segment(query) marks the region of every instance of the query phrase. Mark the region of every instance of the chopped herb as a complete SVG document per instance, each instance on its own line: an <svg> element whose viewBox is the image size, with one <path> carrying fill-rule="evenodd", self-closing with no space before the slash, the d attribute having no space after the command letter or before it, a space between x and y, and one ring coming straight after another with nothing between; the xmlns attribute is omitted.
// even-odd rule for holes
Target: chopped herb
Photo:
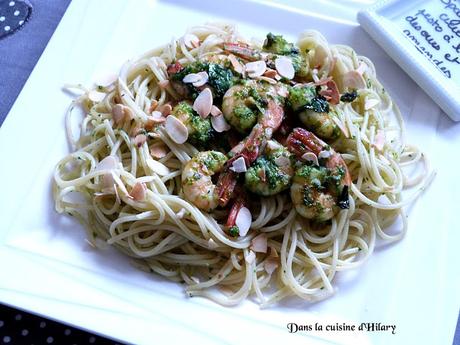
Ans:
<svg viewBox="0 0 460 345"><path fill-rule="evenodd" d="M229 234L233 237L238 237L239 235L239 230L238 226L235 225L235 226L230 227L229 230Z"/></svg>
<svg viewBox="0 0 460 345"><path fill-rule="evenodd" d="M275 54L286 55L295 54L299 54L298 48L294 46L294 44L288 42L284 39L282 35L275 35L271 33L268 33L264 42L263 49L267 51Z"/></svg>
<svg viewBox="0 0 460 345"><path fill-rule="evenodd" d="M343 102L352 102L357 98L358 94L356 90L351 91L353 92L348 92L342 95L340 99Z"/></svg>

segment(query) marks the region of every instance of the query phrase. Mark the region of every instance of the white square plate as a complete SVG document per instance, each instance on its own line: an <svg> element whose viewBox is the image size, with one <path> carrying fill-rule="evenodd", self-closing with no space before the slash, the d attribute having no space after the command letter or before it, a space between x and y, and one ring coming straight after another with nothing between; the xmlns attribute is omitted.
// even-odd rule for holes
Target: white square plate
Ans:
<svg viewBox="0 0 460 345"><path fill-rule="evenodd" d="M358 26L300 11L294 11L256 2L203 0L199 2L171 1L80 0L73 1L0 131L0 182L0 301L43 314L55 319L132 343L145 344L154 343L247 344L254 340L259 342L301 344L375 344L451 344L460 302L460 286L458 200L459 193L457 151L460 147L460 127L441 114L440 110ZM127 258L112 249L95 251L86 244L82 227L73 220L55 213L51 192L51 178L54 165L68 150L64 130L64 112L72 98L60 90L65 83L78 82L89 85L98 75L117 70L125 60L181 35L188 26L216 20L235 22L245 36L263 37L269 31L283 34L293 41L303 29L319 29L331 43L349 44L375 62L380 79L399 105L406 121L409 142L422 147L439 173L430 188L410 211L409 232L403 240L393 245L378 248L366 265L350 274L338 276L337 294L328 300L310 305L298 299L262 311L250 300L235 308L224 308L203 299L187 299L182 286L134 269ZM396 325L396 332L360 332L288 333L286 325L291 322L302 324L322 324L374 322Z"/></svg>

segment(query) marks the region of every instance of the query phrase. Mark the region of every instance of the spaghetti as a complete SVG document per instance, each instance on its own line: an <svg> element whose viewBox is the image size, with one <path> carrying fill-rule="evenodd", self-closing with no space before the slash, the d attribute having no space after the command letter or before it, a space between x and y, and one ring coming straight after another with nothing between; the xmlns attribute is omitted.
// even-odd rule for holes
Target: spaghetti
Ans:
<svg viewBox="0 0 460 345"><path fill-rule="evenodd" d="M134 259L141 268L186 284L188 296L204 296L223 305L235 305L252 294L263 307L293 295L312 301L330 296L334 291L333 281L336 273L358 267L373 253L377 236L389 242L401 239L408 228L404 208L420 195L432 179L424 154L404 142L404 123L397 107L377 79L373 63L344 45L329 45L324 37L314 30L301 34L296 46L288 43L280 36L269 34L263 43L245 41L231 25L209 24L191 28L184 36L124 64L116 81L89 90L79 87L83 94L70 105L67 117L67 131L73 151L58 163L54 175L54 194L57 211L75 216L86 228L89 242L98 247L97 238L106 241ZM82 106L86 112L78 139L74 138L69 116L75 106ZM386 230L400 218L402 228L395 234ZM412 166L421 170L414 178L406 176L405 169ZM403 189L416 186L416 190L406 199L402 198Z"/></svg>

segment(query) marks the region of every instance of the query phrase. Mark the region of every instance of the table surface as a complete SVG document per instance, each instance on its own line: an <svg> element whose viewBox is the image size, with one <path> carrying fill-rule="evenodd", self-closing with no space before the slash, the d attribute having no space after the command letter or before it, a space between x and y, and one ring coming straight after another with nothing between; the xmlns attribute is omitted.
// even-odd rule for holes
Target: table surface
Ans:
<svg viewBox="0 0 460 345"><path fill-rule="evenodd" d="M20 30L0 39L0 126L2 124L54 32L71 0L37 0L29 2L33 7L31 16ZM68 343L67 338L75 343L114 344L114 341L55 322L12 307L0 304L0 343L16 343L15 339L22 343L48 344L53 343ZM328 0L319 0L323 6L318 10L319 14L329 16L339 12L341 18L350 21L355 21L355 17L358 10L372 4L374 0L344 0L340 1ZM295 0L266 0L267 2L276 3L280 6L291 7L306 6ZM460 344L460 317L457 324L453 345ZM0 3L7 2L11 3L11 0L0 0Z"/></svg>

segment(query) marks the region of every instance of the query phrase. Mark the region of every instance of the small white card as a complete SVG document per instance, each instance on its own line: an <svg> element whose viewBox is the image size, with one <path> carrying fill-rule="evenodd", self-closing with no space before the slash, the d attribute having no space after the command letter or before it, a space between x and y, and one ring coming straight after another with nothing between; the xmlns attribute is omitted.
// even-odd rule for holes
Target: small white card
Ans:
<svg viewBox="0 0 460 345"><path fill-rule="evenodd" d="M384 0L369 9L358 13L358 20L361 25L370 35L415 81L453 120L460 121L460 0L418 0L414 1L400 0Z"/></svg>

